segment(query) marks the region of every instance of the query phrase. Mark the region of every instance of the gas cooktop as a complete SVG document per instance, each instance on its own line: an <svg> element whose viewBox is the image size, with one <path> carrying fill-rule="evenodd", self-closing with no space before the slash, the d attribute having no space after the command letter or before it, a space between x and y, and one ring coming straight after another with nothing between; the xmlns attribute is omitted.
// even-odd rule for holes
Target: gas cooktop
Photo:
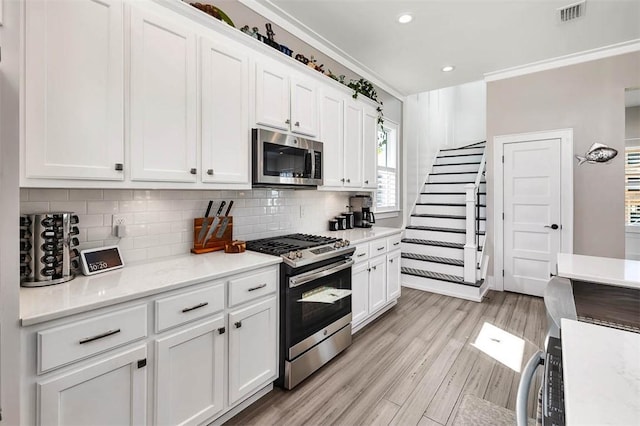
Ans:
<svg viewBox="0 0 640 426"><path fill-rule="evenodd" d="M283 257L285 263L293 267L297 267L310 264L333 257L347 254L355 249L349 247L350 241L336 238L305 234L292 234L256 240L247 241L246 248L249 250Z"/></svg>

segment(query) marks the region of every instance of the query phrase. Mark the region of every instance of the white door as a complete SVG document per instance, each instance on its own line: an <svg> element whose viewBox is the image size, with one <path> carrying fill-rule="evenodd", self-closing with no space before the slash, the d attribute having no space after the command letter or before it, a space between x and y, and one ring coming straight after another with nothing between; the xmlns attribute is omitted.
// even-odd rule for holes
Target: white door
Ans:
<svg viewBox="0 0 640 426"><path fill-rule="evenodd" d="M386 280L386 256L382 255L371 259L369 262L369 312L373 313L380 308L385 305L387 299Z"/></svg>
<svg viewBox="0 0 640 426"><path fill-rule="evenodd" d="M275 296L245 308L239 309L229 313L229 404L233 404L270 380L275 379L277 368L277 301Z"/></svg>
<svg viewBox="0 0 640 426"><path fill-rule="evenodd" d="M242 49L236 46L231 47L201 38L202 124L202 182L249 184L249 150L250 138L248 110L249 106L249 84L248 57Z"/></svg>
<svg viewBox="0 0 640 426"><path fill-rule="evenodd" d="M158 7L168 14L161 6L146 4L144 9L137 5L131 8L131 180L185 182L195 182L197 170L196 133L196 113L197 102L196 81L197 77L196 60L196 36L190 30L186 21L177 16L165 16L155 12Z"/></svg>
<svg viewBox="0 0 640 426"><path fill-rule="evenodd" d="M225 339L225 318L221 315L209 321L157 340L156 347L155 425L172 425L199 424L209 419L223 409Z"/></svg>
<svg viewBox="0 0 640 426"><path fill-rule="evenodd" d="M146 346L140 346L125 352L121 352L106 359L38 383L38 425L146 425L146 410L147 406L146 395Z"/></svg>
<svg viewBox="0 0 640 426"><path fill-rule="evenodd" d="M387 277L386 281L387 285L387 302L400 297L401 291L401 251L399 250L387 254Z"/></svg>
<svg viewBox="0 0 640 426"><path fill-rule="evenodd" d="M292 132L306 135L314 137L318 135L318 107L317 90L313 81L297 78L291 78L291 128Z"/></svg>
<svg viewBox="0 0 640 426"><path fill-rule="evenodd" d="M355 264L352 269L352 293L351 297L352 303L352 324L355 326L367 317L368 313L369 297L369 273L368 262L365 261L360 263Z"/></svg>
<svg viewBox="0 0 640 426"><path fill-rule="evenodd" d="M339 93L327 90L322 92L320 98L320 139L323 143L323 176L324 186L337 187L342 187L343 184L341 180L344 176L344 142L343 138L344 106L343 98Z"/></svg>
<svg viewBox="0 0 640 426"><path fill-rule="evenodd" d="M124 163L124 83L123 6L121 1L65 1L25 1L25 155L26 177L78 179L123 180L122 168L116 165Z"/></svg>
<svg viewBox="0 0 640 426"><path fill-rule="evenodd" d="M345 102L344 139L344 187L362 187L363 135L363 111L362 106L355 101L350 99Z"/></svg>
<svg viewBox="0 0 640 426"><path fill-rule="evenodd" d="M364 107L363 124L363 188L377 188L377 133L378 129L377 120L377 112L374 108Z"/></svg>
<svg viewBox="0 0 640 426"><path fill-rule="evenodd" d="M504 144L503 180L504 184L504 252L503 261L505 290L533 295L542 296L551 273L555 274L557 270L557 254L561 248L561 181L561 139L547 139Z"/></svg>
<svg viewBox="0 0 640 426"><path fill-rule="evenodd" d="M290 116L289 79L286 71L275 65L256 62L256 90L255 119L257 123L283 130L288 131L290 127Z"/></svg>

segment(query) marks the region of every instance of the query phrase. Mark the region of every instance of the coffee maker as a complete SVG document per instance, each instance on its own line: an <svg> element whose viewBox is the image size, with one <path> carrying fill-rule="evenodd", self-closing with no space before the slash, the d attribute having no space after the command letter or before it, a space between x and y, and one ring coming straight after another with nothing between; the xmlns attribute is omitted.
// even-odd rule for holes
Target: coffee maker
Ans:
<svg viewBox="0 0 640 426"><path fill-rule="evenodd" d="M350 204L353 210L355 227L364 228L370 228L375 222L375 217L372 211L373 203L372 197L367 195L357 195L350 198Z"/></svg>

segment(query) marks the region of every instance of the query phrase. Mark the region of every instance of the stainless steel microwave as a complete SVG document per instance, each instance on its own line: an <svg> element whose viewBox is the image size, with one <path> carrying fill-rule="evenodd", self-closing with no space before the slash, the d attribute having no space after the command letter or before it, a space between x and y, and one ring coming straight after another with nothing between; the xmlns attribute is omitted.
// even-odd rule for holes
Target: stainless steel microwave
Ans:
<svg viewBox="0 0 640 426"><path fill-rule="evenodd" d="M252 129L252 139L253 149L252 168L253 174L252 183L253 187L316 187L323 184L322 162L323 146L321 142L305 139L300 137L271 131L263 129Z"/></svg>

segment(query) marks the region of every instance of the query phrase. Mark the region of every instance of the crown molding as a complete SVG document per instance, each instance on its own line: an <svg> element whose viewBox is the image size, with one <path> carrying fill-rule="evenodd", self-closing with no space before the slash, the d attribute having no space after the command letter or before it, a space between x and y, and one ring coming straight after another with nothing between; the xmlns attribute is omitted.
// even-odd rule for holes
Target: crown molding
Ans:
<svg viewBox="0 0 640 426"><path fill-rule="evenodd" d="M237 0L242 4L272 22L281 27L291 34L308 44L369 81L398 99L403 102L406 96L385 81L373 71L303 23L293 16L274 4L269 0Z"/></svg>
<svg viewBox="0 0 640 426"><path fill-rule="evenodd" d="M554 58L544 60L532 63L484 74L484 78L485 82L489 82L521 76L529 74L563 67L596 60L624 54L640 51L640 39L637 39L628 41L598 48Z"/></svg>

